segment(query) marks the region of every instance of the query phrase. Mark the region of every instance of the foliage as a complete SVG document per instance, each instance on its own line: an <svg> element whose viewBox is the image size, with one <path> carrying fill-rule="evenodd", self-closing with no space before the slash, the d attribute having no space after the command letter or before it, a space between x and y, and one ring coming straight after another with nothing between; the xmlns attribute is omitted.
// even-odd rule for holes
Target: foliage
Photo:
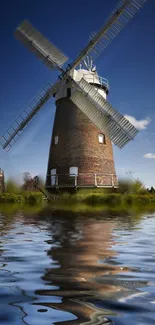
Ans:
<svg viewBox="0 0 155 325"><path fill-rule="evenodd" d="M31 177L31 176L29 172L25 172L24 174L23 172L23 184L21 188L23 191L33 191L34 189L34 183L32 178Z"/></svg>
<svg viewBox="0 0 155 325"><path fill-rule="evenodd" d="M147 192L147 190L142 182L138 179L134 179L130 180L126 179L127 180L123 179L125 180L119 180L119 183L118 192L123 194L124 193L138 193L136 194L141 193L142 195L142 193L146 194Z"/></svg>
<svg viewBox="0 0 155 325"><path fill-rule="evenodd" d="M94 205L95 204L100 204L100 205L102 204L109 205L109 204L114 206L117 205L121 204L121 196L120 194L116 194L112 193L114 194L110 193L112 194L92 194L91 196L91 194L86 197L83 201L85 203Z"/></svg>
<svg viewBox="0 0 155 325"><path fill-rule="evenodd" d="M93 189L82 189L75 191L70 192L55 194L51 195L51 200L52 206L58 205L60 208L64 206L70 207L70 209L79 205L84 205L90 207L106 207L115 209L129 209L133 206L141 207L146 206L151 204L155 208L155 190L152 186L150 190L146 189L142 182L138 179L132 179L119 180L119 187L116 189L95 188ZM36 177L33 179L29 173L23 173L23 187L19 186L13 179L9 179L6 183L6 192L0 194L0 202L6 202L15 203L19 202L36 205L43 202L45 189L44 188L44 180L40 177ZM42 193L38 190L40 189L43 191ZM37 184L35 189L34 184Z"/></svg>
<svg viewBox="0 0 155 325"><path fill-rule="evenodd" d="M45 182L41 176L38 176L38 182L37 187L41 189L41 190L45 190Z"/></svg>
<svg viewBox="0 0 155 325"><path fill-rule="evenodd" d="M43 196L42 193L38 192L27 192L29 193L24 193L24 199L26 203L33 204L41 202L43 200Z"/></svg>
<svg viewBox="0 0 155 325"><path fill-rule="evenodd" d="M12 203L21 202L30 203L30 204L42 202L43 200L43 195L39 192L24 192L20 193L0 193L0 202L8 202Z"/></svg>
<svg viewBox="0 0 155 325"><path fill-rule="evenodd" d="M139 179L135 179L132 184L132 191L133 193L146 194L147 192L147 191L144 185Z"/></svg>
<svg viewBox="0 0 155 325"><path fill-rule="evenodd" d="M151 187L149 191L149 189L146 190L150 193L153 194L155 193L155 191L154 187Z"/></svg>
<svg viewBox="0 0 155 325"><path fill-rule="evenodd" d="M22 198L21 194L15 193L11 193L12 192L8 193L0 193L0 202L8 202L12 203L19 202L23 201L23 196Z"/></svg>
<svg viewBox="0 0 155 325"><path fill-rule="evenodd" d="M10 178L10 179L7 180L5 186L6 192L9 193L20 193L20 187L14 180Z"/></svg>

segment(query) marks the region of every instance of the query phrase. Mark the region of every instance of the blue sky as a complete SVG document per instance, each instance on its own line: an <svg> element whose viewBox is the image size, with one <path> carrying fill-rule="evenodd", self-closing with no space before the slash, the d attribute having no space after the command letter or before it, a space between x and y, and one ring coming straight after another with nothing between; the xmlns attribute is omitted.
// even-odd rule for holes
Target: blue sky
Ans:
<svg viewBox="0 0 155 325"><path fill-rule="evenodd" d="M58 47L73 60L78 53L86 44L93 30L97 32L117 3L117 0L97 0L91 3L85 0L73 1L56 1L46 0L42 1L2 0L0 14L0 37L1 41L0 62L0 106L1 110L0 129L1 135L39 90L49 82L54 82L57 76L57 72L52 72L31 53L18 41L14 38L13 33L16 27L23 19L27 19ZM114 146L114 154L117 174L124 176L130 169L134 176L139 178L148 186L155 185L155 90L155 24L154 20L155 10L155 0L149 0L136 16L105 51L96 62L98 73L109 80L110 86L110 93L108 99L113 106L123 114L134 117L142 129L145 125L144 120L150 119L148 124L131 143L121 150ZM7 177L11 176L18 177L25 171L29 171L32 175L41 174L46 174L49 147L55 110L54 102L52 98L35 118L11 150L7 152L0 148L0 167L4 170Z"/></svg>

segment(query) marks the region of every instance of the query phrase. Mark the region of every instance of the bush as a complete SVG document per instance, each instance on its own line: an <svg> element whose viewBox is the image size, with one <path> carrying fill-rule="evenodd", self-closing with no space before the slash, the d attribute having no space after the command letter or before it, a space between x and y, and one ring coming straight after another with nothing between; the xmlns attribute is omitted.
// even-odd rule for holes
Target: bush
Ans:
<svg viewBox="0 0 155 325"><path fill-rule="evenodd" d="M119 180L119 183L118 192L123 194L126 193L131 193L132 191L132 182L129 180L121 180L123 179Z"/></svg>
<svg viewBox="0 0 155 325"><path fill-rule="evenodd" d="M30 193L25 192L24 195L25 202L28 203L32 204L41 202L43 197L42 193L38 192L28 192Z"/></svg>
<svg viewBox="0 0 155 325"><path fill-rule="evenodd" d="M108 194L110 195L106 195L105 198L105 204L112 205L120 205L122 203L122 199L121 194Z"/></svg>
<svg viewBox="0 0 155 325"><path fill-rule="evenodd" d="M14 193L12 194L16 193L20 193L20 187L14 180L10 178L11 179L8 179L5 185L6 192L9 193Z"/></svg>
<svg viewBox="0 0 155 325"><path fill-rule="evenodd" d="M121 204L121 195L119 194L91 194L87 196L84 200L85 203L90 204L98 204L113 205L117 205Z"/></svg>
<svg viewBox="0 0 155 325"><path fill-rule="evenodd" d="M20 202L24 199L23 198L20 194L12 193L2 193L4 194L0 194L0 202L9 202L11 203Z"/></svg>
<svg viewBox="0 0 155 325"><path fill-rule="evenodd" d="M119 183L118 192L123 194L127 193L136 194L146 194L147 192L147 190L144 185L139 179L131 180L123 179L125 180L119 180Z"/></svg>

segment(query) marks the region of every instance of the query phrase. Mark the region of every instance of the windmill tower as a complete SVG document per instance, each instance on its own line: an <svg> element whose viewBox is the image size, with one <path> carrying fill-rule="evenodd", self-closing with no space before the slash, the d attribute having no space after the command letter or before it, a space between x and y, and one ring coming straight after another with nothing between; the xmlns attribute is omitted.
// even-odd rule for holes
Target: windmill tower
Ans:
<svg viewBox="0 0 155 325"><path fill-rule="evenodd" d="M55 95L56 107L56 112L50 148L48 165L46 186L50 189L52 184L52 186L76 186L80 187L101 186L106 187L117 186L117 179L115 171L112 144L110 139L85 115L71 99L74 92L74 87L70 87L67 83L62 82ZM74 70L72 78L78 83L82 78L92 86L105 100L109 92L109 85L107 80L101 77L99 77L95 68L88 56L78 70Z"/></svg>
<svg viewBox="0 0 155 325"><path fill-rule="evenodd" d="M49 84L42 89L19 116L11 127L5 132L0 141L4 149L9 150L16 141L26 127L49 98L55 97L56 105L56 111L54 124L50 148L46 181L46 187L49 191L57 187L67 187L100 186L104 187L111 186L117 186L117 180L115 170L112 146L112 142L120 148L124 146L135 137L138 132L136 128L115 109L111 105L107 100L109 89L108 81L99 76L93 64L94 60L99 56L119 33L134 16L138 10L142 7L146 0L121 0L112 14L98 33L94 34L86 46L72 63L68 65L66 69L62 68L65 63L68 59L61 51L50 42L27 21L18 26L15 35L18 39L51 69L58 69L61 73L54 85Z"/></svg>

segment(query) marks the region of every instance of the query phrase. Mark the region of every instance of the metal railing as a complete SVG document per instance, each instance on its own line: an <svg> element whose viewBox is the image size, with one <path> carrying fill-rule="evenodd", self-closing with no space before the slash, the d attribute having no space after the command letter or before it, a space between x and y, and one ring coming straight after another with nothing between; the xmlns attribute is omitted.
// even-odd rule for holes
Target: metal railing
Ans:
<svg viewBox="0 0 155 325"><path fill-rule="evenodd" d="M92 83L98 83L104 86L109 90L109 83L107 79L100 76L93 74L89 74L89 73L87 74L83 74L83 77L87 82Z"/></svg>
<svg viewBox="0 0 155 325"><path fill-rule="evenodd" d="M110 187L110 188L119 186L118 185L118 180L116 174L94 174L91 173L87 174L77 174L79 175L71 174L63 174L47 175L46 180L46 188L65 187L104 187L102 188Z"/></svg>

